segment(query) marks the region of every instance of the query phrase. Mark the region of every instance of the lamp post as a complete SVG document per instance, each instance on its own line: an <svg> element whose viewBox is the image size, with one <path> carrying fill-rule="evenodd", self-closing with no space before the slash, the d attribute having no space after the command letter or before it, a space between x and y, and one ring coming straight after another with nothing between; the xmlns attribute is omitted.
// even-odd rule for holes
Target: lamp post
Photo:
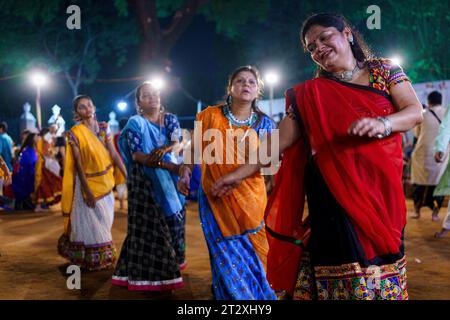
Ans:
<svg viewBox="0 0 450 320"><path fill-rule="evenodd" d="M273 115L273 111L272 109L274 92L274 85L278 82L279 78L278 74L274 72L268 72L265 77L265 79L269 86L269 109L270 117L274 116Z"/></svg>
<svg viewBox="0 0 450 320"><path fill-rule="evenodd" d="M31 74L31 79L32 83L36 86L36 115L38 127L39 131L42 127L41 112L41 87L47 83L47 76L40 72L35 72Z"/></svg>
<svg viewBox="0 0 450 320"><path fill-rule="evenodd" d="M151 85L158 90L161 90L165 85L165 83L163 79L159 77L152 77L151 80L147 80L148 83L149 81Z"/></svg>

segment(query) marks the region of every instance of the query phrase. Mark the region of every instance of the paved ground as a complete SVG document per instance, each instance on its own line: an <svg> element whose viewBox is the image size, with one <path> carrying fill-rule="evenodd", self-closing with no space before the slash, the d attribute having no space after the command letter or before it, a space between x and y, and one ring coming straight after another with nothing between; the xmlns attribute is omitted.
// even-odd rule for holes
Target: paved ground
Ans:
<svg viewBox="0 0 450 320"><path fill-rule="evenodd" d="M212 299L210 291L211 278L208 253L197 214L196 204L192 203L188 205L187 226L187 252L188 266L183 273L186 286L170 295L162 295L147 293L129 292L124 288L112 286L110 281L112 270L82 274L81 290L68 290L66 286L66 261L56 254L56 242L62 231L62 218L56 210L50 213L32 213L28 212L12 213L0 212L0 299ZM450 237L438 240L433 238L433 234L440 229L441 223L431 222L431 211L423 209L422 220L409 219L406 231L406 247L408 259L408 285L411 299L450 299ZM126 230L126 214L117 211L113 228L113 237L119 249L124 239ZM446 207L440 213L441 218L445 215ZM408 200L408 209L412 210L412 203Z"/></svg>

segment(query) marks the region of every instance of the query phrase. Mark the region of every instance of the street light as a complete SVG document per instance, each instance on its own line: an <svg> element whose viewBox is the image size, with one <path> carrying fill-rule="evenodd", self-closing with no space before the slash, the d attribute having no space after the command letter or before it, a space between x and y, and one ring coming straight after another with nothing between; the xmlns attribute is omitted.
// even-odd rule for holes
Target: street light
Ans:
<svg viewBox="0 0 450 320"><path fill-rule="evenodd" d="M118 109L123 112L124 111L127 109L127 103L123 101L122 101L118 103L117 106Z"/></svg>
<svg viewBox="0 0 450 320"><path fill-rule="evenodd" d="M401 66L399 65L403 62L402 61L401 57L397 56L395 56L389 59L395 64L399 66Z"/></svg>
<svg viewBox="0 0 450 320"><path fill-rule="evenodd" d="M159 90L161 90L165 85L164 80L162 78L158 77L154 77L147 81L148 82L155 88Z"/></svg>
<svg viewBox="0 0 450 320"><path fill-rule="evenodd" d="M41 94L41 87L45 85L48 81L47 77L44 73L37 71L36 71L30 74L31 83L32 82L34 86L35 85L37 90L36 97L36 113L38 125L38 126L39 131L42 127L41 116L41 106L40 102Z"/></svg>
<svg viewBox="0 0 450 320"><path fill-rule="evenodd" d="M273 98L274 92L273 94L274 86L279 80L279 78L278 74L272 71L266 74L265 79L269 86L269 111L271 118L273 114L272 110Z"/></svg>

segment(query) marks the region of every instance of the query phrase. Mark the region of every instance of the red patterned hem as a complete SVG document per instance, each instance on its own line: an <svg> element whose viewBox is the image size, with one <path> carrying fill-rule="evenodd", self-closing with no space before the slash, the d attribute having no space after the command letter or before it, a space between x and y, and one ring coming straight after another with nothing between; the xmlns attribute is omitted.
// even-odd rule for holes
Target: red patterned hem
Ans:
<svg viewBox="0 0 450 320"><path fill-rule="evenodd" d="M82 243L70 242L67 236L63 234L58 241L58 253L63 257L69 260L73 264L77 265L88 271L97 271L111 268L114 266L117 259L117 254L113 241L105 243L88 245Z"/></svg>
<svg viewBox="0 0 450 320"><path fill-rule="evenodd" d="M394 263L378 266L372 266L368 268L363 268L357 263L352 263L335 266L319 266L315 267L311 266L308 255L305 254L301 263L293 297L294 300L307 300L311 299L328 300L407 300L408 296L406 274L406 258L405 256Z"/></svg>

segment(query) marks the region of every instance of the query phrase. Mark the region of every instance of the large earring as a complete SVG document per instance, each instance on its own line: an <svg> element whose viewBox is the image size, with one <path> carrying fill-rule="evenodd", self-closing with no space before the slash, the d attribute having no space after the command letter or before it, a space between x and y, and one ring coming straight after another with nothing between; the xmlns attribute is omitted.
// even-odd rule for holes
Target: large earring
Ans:
<svg viewBox="0 0 450 320"><path fill-rule="evenodd" d="M143 114L143 110L140 106L138 102L136 102L136 110L139 115L142 115Z"/></svg>
<svg viewBox="0 0 450 320"><path fill-rule="evenodd" d="M354 44L354 40L352 35L350 35L348 39L348 40L353 47Z"/></svg>
<svg viewBox="0 0 450 320"><path fill-rule="evenodd" d="M231 106L231 105L233 101L232 100L232 96L229 94L227 97L226 101L227 105Z"/></svg>

